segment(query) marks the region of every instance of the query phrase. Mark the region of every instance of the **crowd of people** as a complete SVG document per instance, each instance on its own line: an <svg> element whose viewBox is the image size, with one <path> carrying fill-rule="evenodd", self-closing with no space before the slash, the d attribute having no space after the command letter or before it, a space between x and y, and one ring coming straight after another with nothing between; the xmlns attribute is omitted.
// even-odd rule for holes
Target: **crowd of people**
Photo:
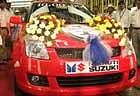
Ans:
<svg viewBox="0 0 140 96"><path fill-rule="evenodd" d="M127 33L128 38L132 41L132 44L134 48L137 60L137 66L140 67L140 43L139 45L140 41L140 0L135 0L135 2L134 2L136 6L130 10L130 9L127 8L125 0L120 0L118 3L118 7L116 10L115 7L112 5L108 5L108 8L106 9L104 14L99 14L99 8L96 6L93 7L93 13L95 16L99 15L103 15L108 16L116 20L116 21L121 22L122 25Z"/></svg>

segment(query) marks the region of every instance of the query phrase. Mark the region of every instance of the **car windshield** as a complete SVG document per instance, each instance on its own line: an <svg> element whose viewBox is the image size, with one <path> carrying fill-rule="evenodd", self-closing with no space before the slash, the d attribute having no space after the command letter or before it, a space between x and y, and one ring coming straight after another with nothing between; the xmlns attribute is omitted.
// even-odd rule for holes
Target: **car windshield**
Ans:
<svg viewBox="0 0 140 96"><path fill-rule="evenodd" d="M85 19L89 19L92 18L92 13L85 7L81 5L73 4L74 5L68 4L61 3L63 4L57 3L34 3L32 7L30 18L31 18L43 13L47 13L56 15L57 17L61 19L65 19L66 21L66 23L71 23L69 24L78 23L84 23Z"/></svg>

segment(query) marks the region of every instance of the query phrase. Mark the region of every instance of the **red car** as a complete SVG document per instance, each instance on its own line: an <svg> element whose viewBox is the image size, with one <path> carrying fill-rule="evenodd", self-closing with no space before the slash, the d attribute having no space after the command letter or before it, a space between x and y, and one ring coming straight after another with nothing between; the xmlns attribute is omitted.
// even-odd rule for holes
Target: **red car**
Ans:
<svg viewBox="0 0 140 96"><path fill-rule="evenodd" d="M50 46L48 47L44 46L44 44L37 41L28 40L22 36L14 43L13 54L16 82L19 89L26 93L30 94L34 96L95 96L103 94L108 94L118 92L123 90L129 87L133 86L136 80L136 61L134 53L129 54L125 55L124 50L126 50L126 46L119 46L119 40L112 38L103 39L103 41L107 43L112 49L112 55L110 60L108 64L98 65L96 66L89 64L82 59L83 55L83 51L88 44L78 39L87 36L81 32L86 31L91 31L92 28L83 23L84 20L92 17L92 13L88 9L82 5L62 3L46 2L34 2L32 6L24 23L22 22L20 17L16 16L11 18L11 23L20 24L22 28L19 33L23 35L28 27L26 25L28 21L29 23L29 19L38 15L46 12L54 14L60 18L66 20L66 25L64 29L65 33L61 33L57 35L54 46Z"/></svg>

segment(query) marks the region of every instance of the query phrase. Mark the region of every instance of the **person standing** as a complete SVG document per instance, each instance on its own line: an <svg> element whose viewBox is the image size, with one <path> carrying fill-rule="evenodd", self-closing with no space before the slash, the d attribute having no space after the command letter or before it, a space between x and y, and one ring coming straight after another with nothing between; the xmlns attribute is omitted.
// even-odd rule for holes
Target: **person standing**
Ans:
<svg viewBox="0 0 140 96"><path fill-rule="evenodd" d="M6 0L5 2L4 0L0 2L0 36L2 40L0 40L0 62L2 62L7 59L9 58L8 49L7 43L8 44L10 43L6 41L9 39L7 38L8 36L8 31L7 24L9 21L11 16L13 16L13 15L8 9L7 11L7 7L6 9L7 5Z"/></svg>
<svg viewBox="0 0 140 96"><path fill-rule="evenodd" d="M109 4L107 8L107 14L106 12L105 16L108 16L112 18L115 18L115 11L114 13L115 9L114 6L111 4Z"/></svg>
<svg viewBox="0 0 140 96"><path fill-rule="evenodd" d="M14 13L12 9L11 8L11 3L7 3L5 7L7 10L8 12L9 10L10 14L12 14L13 16Z"/></svg>
<svg viewBox="0 0 140 96"><path fill-rule="evenodd" d="M136 9L132 11L131 16L131 26L132 30L131 34L132 42L135 52L137 60L137 66L140 67L140 50L139 52L140 48L140 0L136 0Z"/></svg>
<svg viewBox="0 0 140 96"><path fill-rule="evenodd" d="M5 45L5 41L6 37L8 34L7 24L9 21L11 16L13 16L13 13L11 11L7 10L6 6L7 8L7 3L3 2L0 4L0 34L2 38L3 42L2 41L4 47Z"/></svg>
<svg viewBox="0 0 140 96"><path fill-rule="evenodd" d="M94 16L100 16L99 11L99 7L98 6L94 6L92 11Z"/></svg>
<svg viewBox="0 0 140 96"><path fill-rule="evenodd" d="M124 0L120 0L118 4L118 8L116 12L115 19L119 22L121 23L125 30L125 32L128 32L129 30L131 20L131 16L130 11L126 8L126 4Z"/></svg>

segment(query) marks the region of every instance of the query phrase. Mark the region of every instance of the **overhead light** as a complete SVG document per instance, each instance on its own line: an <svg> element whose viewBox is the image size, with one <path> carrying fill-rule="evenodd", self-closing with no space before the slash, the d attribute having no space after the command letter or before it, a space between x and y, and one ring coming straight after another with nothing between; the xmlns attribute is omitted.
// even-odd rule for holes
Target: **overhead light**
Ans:
<svg viewBox="0 0 140 96"><path fill-rule="evenodd" d="M30 2L34 0L32 0L7 0L7 2Z"/></svg>
<svg viewBox="0 0 140 96"><path fill-rule="evenodd" d="M19 3L13 3L10 5L31 5L33 3L29 2L23 2Z"/></svg>
<svg viewBox="0 0 140 96"><path fill-rule="evenodd" d="M60 0L54 0L54 2L58 2Z"/></svg>
<svg viewBox="0 0 140 96"><path fill-rule="evenodd" d="M74 2L76 0L71 0L69 1Z"/></svg>
<svg viewBox="0 0 140 96"><path fill-rule="evenodd" d="M25 7L29 7L31 5L14 5L10 7L14 8L18 8Z"/></svg>

